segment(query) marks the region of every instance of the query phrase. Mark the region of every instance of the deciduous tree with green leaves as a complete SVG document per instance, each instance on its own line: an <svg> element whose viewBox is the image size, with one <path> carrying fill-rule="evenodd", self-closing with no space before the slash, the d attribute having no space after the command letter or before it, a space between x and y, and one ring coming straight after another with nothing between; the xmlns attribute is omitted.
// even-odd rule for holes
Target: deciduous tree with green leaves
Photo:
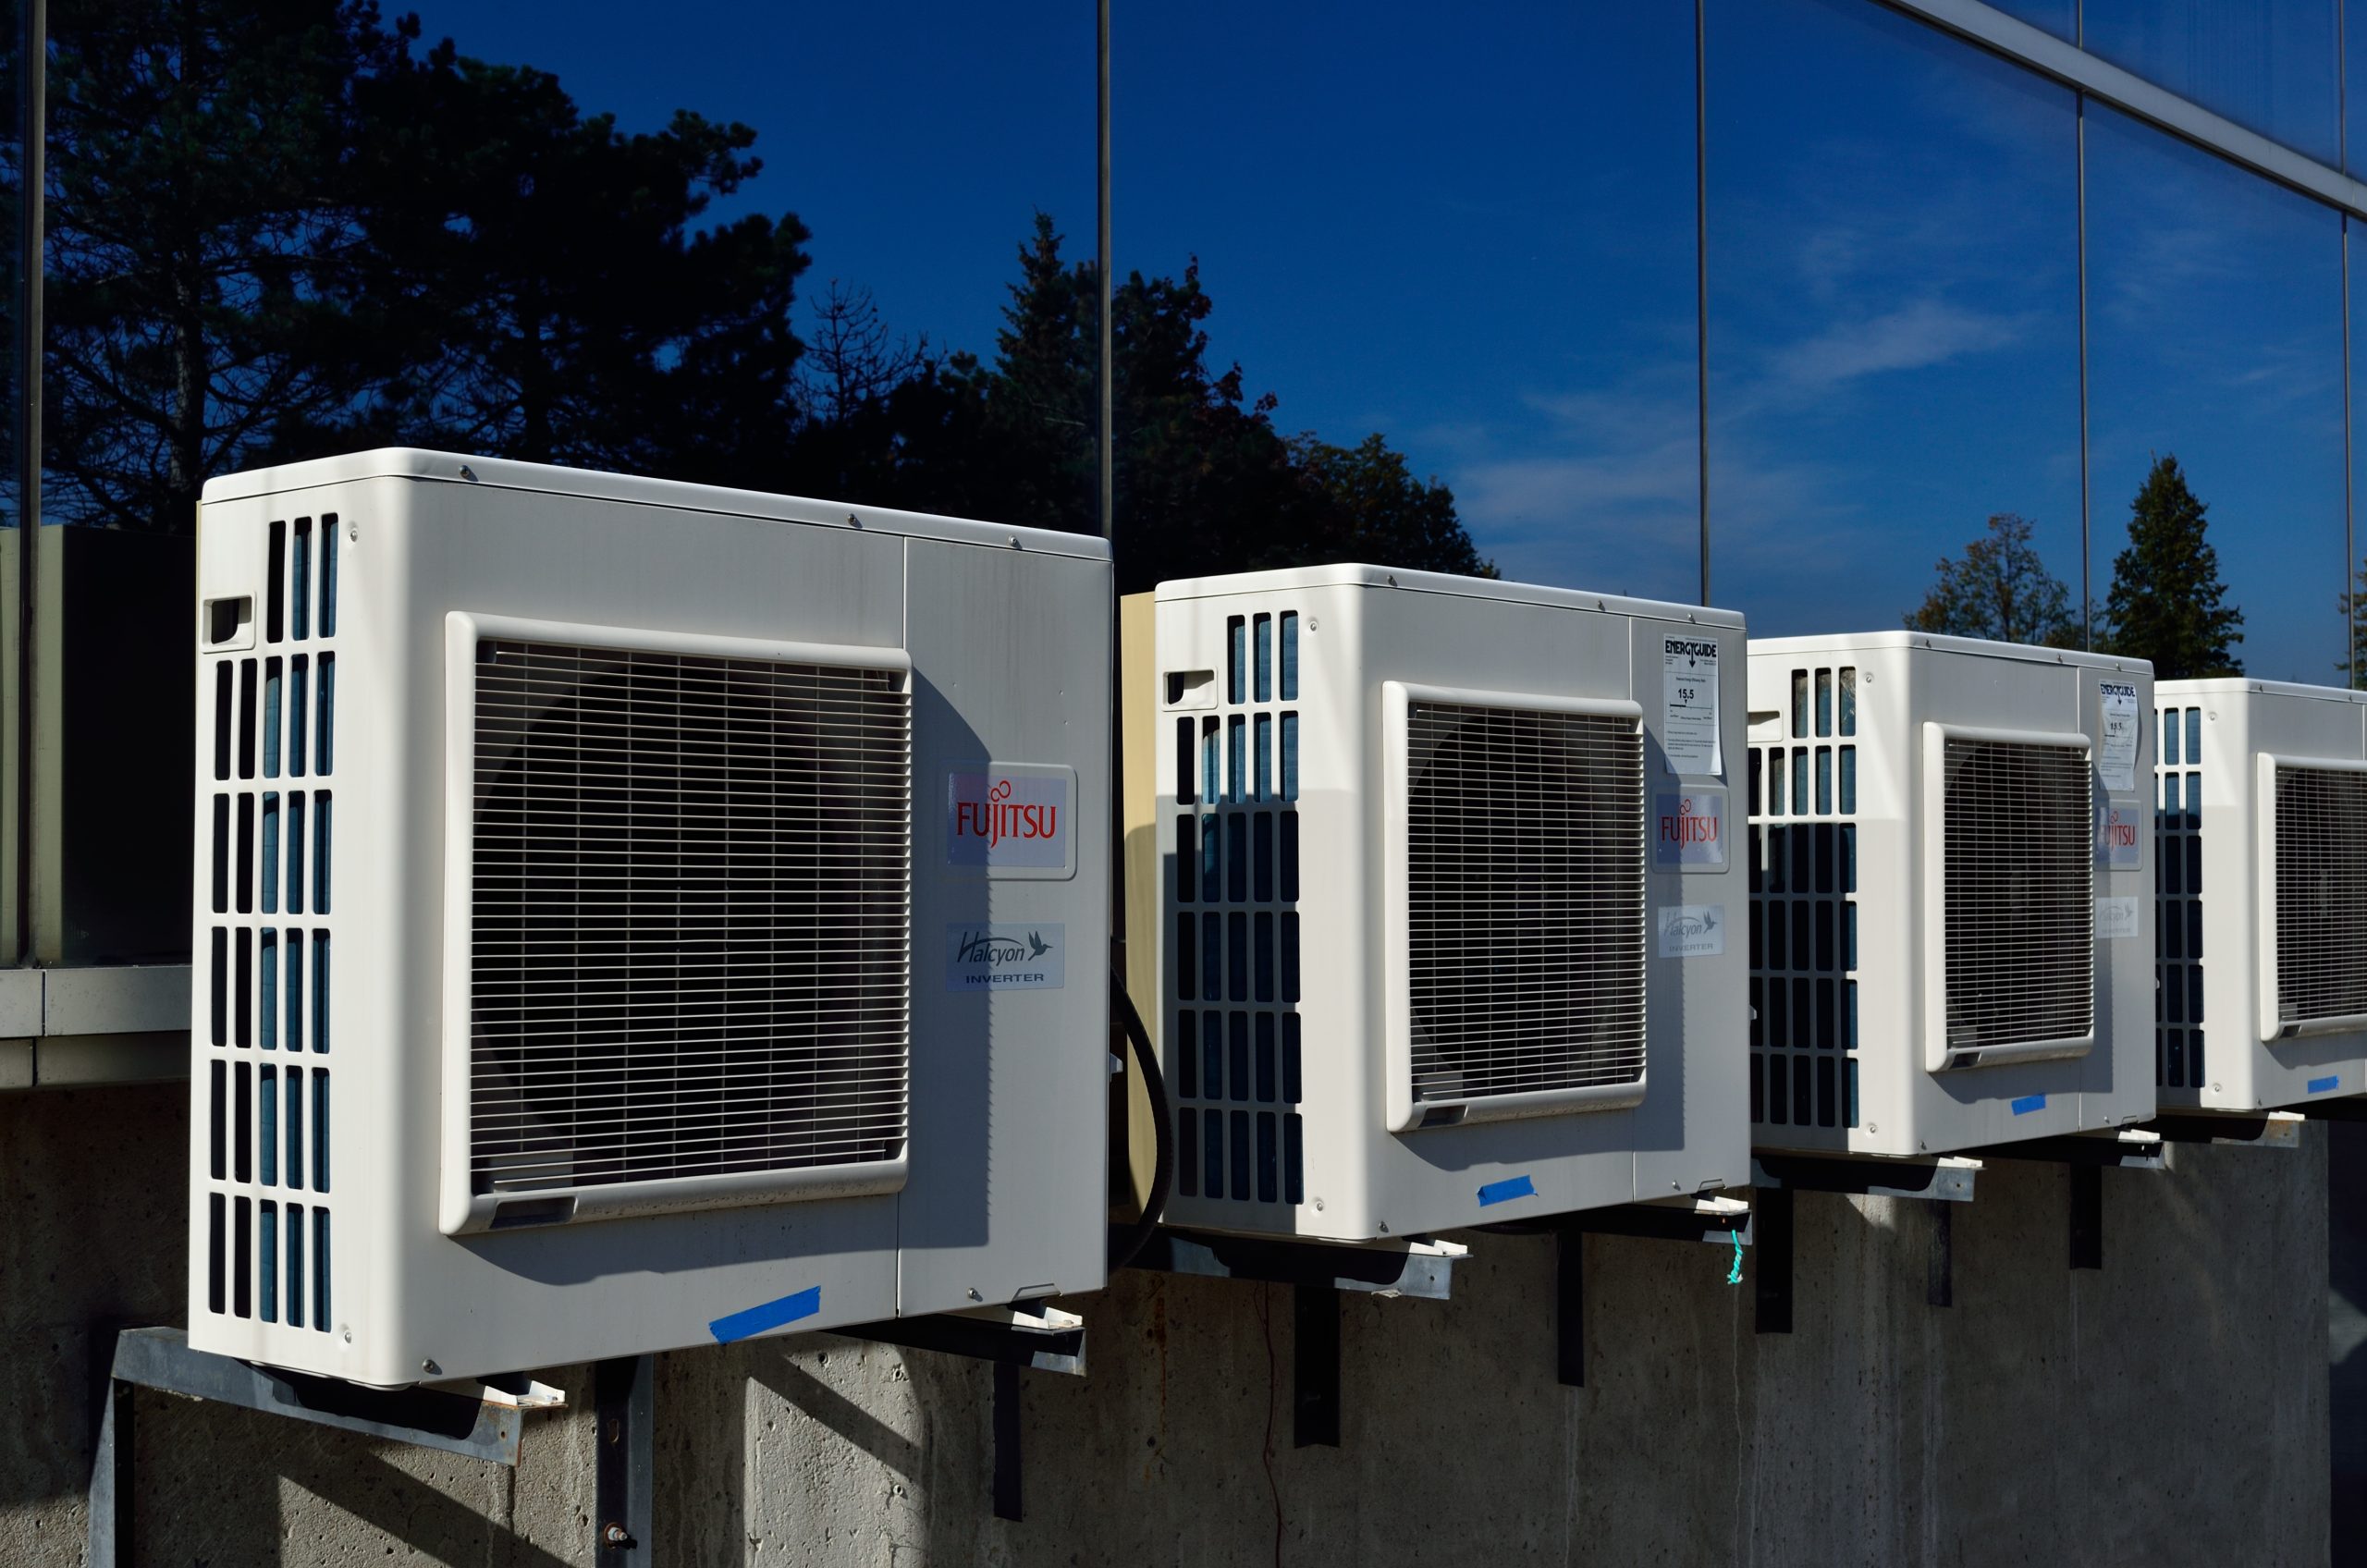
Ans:
<svg viewBox="0 0 2367 1568"><path fill-rule="evenodd" d="M1903 619L1909 630L2011 643L2062 647L2078 646L2081 630L2071 612L2067 587L2047 571L2032 541L2033 523L2017 514L2001 513L1988 519L1986 536L1968 543L1960 560L1944 558L1937 563L1935 582L1922 604Z"/></svg>
<svg viewBox="0 0 2367 1568"><path fill-rule="evenodd" d="M2234 649L2242 640L2242 612L2226 602L2226 593L2207 533L2207 506L2191 490L2174 454L2158 455L2132 503L2128 546L2117 555L2105 611L2107 652L2151 660L2157 680L2242 674L2242 665Z"/></svg>

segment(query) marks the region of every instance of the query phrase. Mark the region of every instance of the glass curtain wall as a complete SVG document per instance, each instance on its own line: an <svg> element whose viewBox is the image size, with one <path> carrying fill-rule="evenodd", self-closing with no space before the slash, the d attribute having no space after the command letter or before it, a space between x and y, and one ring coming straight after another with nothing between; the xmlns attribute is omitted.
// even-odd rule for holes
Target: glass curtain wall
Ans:
<svg viewBox="0 0 2367 1568"><path fill-rule="evenodd" d="M1192 9L1122 8L1116 21L1118 273L1175 274L1199 254L1212 364L1242 363L1249 397L1274 391L1276 427L1348 445L1380 431L1424 473L1449 481L1461 520L1506 577L1687 600L1698 596L1694 28L1690 6L1478 6L1448 13L1398 0L1346 10L1221 1ZM1254 136L1206 135L1209 123L1257 127Z"/></svg>
<svg viewBox="0 0 2367 1568"><path fill-rule="evenodd" d="M2157 457L2175 455L2191 490L2208 506L2209 533L2231 602L2246 612L2239 656L2248 674L2276 680L2338 684L2344 638L2338 606L2346 549L2341 217L2335 212L2092 103L2088 109L2089 469L2099 597L2126 539L2130 504Z"/></svg>
<svg viewBox="0 0 2367 1568"><path fill-rule="evenodd" d="M1934 558L1982 535L1992 515L2028 519L2043 560L2076 591L2080 533L2076 112L2072 93L1865 0L1712 0L1708 36L1711 547L1726 601L1743 603L1756 633L1893 628L1930 586Z"/></svg>

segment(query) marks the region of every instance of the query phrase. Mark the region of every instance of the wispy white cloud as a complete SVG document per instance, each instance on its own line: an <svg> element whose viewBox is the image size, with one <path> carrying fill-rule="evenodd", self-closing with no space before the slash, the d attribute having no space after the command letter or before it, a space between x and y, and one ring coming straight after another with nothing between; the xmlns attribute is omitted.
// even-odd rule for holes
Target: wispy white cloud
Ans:
<svg viewBox="0 0 2367 1568"><path fill-rule="evenodd" d="M1978 312L1934 298L1923 298L1870 316L1834 323L1822 331L1773 351L1770 369L1779 379L1803 389L1821 388L1882 373L1929 368L1966 356L2011 347L2022 338L2029 325L2029 317Z"/></svg>

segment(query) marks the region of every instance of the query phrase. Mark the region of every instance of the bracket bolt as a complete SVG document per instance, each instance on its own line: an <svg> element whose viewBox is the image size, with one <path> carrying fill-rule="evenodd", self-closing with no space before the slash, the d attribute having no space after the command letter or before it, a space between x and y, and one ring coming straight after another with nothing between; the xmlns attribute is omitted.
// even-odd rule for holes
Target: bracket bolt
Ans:
<svg viewBox="0 0 2367 1568"><path fill-rule="evenodd" d="M621 1524L610 1523L604 1527L601 1537L603 1545L614 1548L619 1548L631 1544L631 1537Z"/></svg>

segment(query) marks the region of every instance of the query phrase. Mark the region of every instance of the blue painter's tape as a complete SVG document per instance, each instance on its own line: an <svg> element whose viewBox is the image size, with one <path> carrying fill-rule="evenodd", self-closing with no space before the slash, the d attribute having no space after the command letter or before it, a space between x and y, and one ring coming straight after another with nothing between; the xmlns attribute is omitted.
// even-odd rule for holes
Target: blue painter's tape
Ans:
<svg viewBox="0 0 2367 1568"><path fill-rule="evenodd" d="M2010 1109L2013 1114L2019 1116L2042 1109L2046 1106L2046 1096L2043 1093L2016 1098L2010 1102Z"/></svg>
<svg viewBox="0 0 2367 1568"><path fill-rule="evenodd" d="M729 1343L757 1335L814 1315L819 1311L820 1289L816 1286L713 1321L709 1325L710 1332L717 1343Z"/></svg>
<svg viewBox="0 0 2367 1568"><path fill-rule="evenodd" d="M1537 1195L1531 1178L1525 1174L1520 1176L1491 1182L1481 1186L1477 1192L1481 1207L1518 1198Z"/></svg>
<svg viewBox="0 0 2367 1568"><path fill-rule="evenodd" d="M2336 1075L2310 1080L2307 1084L2307 1091L2312 1095L2336 1089L2339 1085L2339 1076Z"/></svg>

